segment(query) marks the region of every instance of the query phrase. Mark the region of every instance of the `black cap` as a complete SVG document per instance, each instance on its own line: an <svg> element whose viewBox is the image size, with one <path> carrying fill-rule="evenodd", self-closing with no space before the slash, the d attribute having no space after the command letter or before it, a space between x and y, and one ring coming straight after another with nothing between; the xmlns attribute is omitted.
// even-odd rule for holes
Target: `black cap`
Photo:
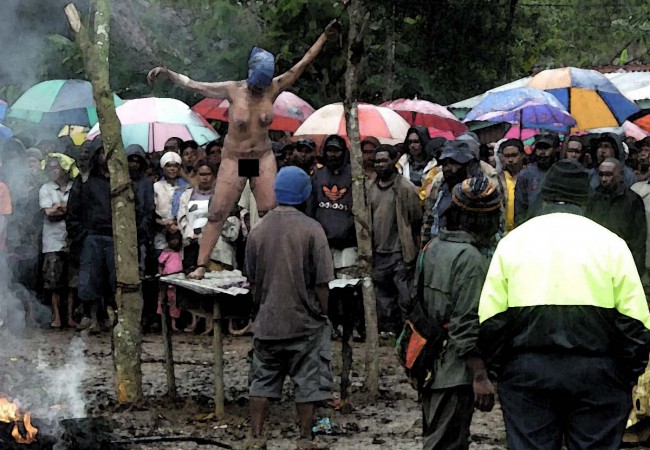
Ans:
<svg viewBox="0 0 650 450"><path fill-rule="evenodd" d="M539 134L535 136L535 145L538 145L540 143L548 144L549 146L554 148L558 146L560 142L559 135L552 133L542 133L544 134Z"/></svg>
<svg viewBox="0 0 650 450"><path fill-rule="evenodd" d="M446 141L441 150L440 161L442 161L445 159L451 159L460 164L466 164L472 160L476 159L467 142L461 141L455 140L457 141Z"/></svg>
<svg viewBox="0 0 650 450"><path fill-rule="evenodd" d="M303 146L307 147L312 151L316 149L316 146L314 140L310 138L302 138L297 141L296 141L295 145L298 147Z"/></svg>

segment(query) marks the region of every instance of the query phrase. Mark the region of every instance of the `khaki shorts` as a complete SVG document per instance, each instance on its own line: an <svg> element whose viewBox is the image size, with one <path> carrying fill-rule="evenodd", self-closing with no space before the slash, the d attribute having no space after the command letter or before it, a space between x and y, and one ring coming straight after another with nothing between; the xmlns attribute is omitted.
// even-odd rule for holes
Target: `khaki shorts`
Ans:
<svg viewBox="0 0 650 450"><path fill-rule="evenodd" d="M298 338L283 340L262 340L254 339L253 356L249 378L250 384L250 396L274 399L281 399L284 379L288 374L294 384L294 395L296 403L311 403L329 400L331 396L333 381L331 370L332 351L331 346L331 326L325 325L314 334Z"/></svg>

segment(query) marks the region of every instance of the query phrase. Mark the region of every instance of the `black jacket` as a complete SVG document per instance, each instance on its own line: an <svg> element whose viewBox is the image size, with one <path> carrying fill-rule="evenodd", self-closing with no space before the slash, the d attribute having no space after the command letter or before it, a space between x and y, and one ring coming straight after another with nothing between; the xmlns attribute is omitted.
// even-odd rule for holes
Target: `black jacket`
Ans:
<svg viewBox="0 0 650 450"><path fill-rule="evenodd" d="M647 232L645 210L643 201L640 196L628 188L621 184L614 193L607 193L600 185L588 202L585 215L589 218L618 235L626 242L634 258L639 273L643 273L645 269L646 237Z"/></svg>
<svg viewBox="0 0 650 450"><path fill-rule="evenodd" d="M67 210L66 226L69 238L76 242L83 242L86 236L90 235L113 236L112 223L112 214L110 193L111 191L109 178L93 171L86 182L82 182L82 177L78 177L74 182L69 196Z"/></svg>
<svg viewBox="0 0 650 450"><path fill-rule="evenodd" d="M152 230L152 224L155 212L154 192L152 180L146 176L146 171L147 163L144 150L138 145L132 145L126 148L127 158L133 156L140 158L141 170L135 173L130 171L130 174L136 199L136 222L138 238L138 244L141 245L151 241L153 235Z"/></svg>

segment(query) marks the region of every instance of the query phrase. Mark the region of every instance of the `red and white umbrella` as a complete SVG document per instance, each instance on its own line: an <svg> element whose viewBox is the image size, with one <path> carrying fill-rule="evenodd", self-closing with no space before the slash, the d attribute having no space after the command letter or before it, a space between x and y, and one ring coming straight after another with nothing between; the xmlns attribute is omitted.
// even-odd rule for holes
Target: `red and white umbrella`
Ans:
<svg viewBox="0 0 650 450"><path fill-rule="evenodd" d="M412 126L420 125L418 126L432 127L438 130L451 131L456 136L460 135L468 130L467 126L464 124L445 107L435 103L419 99L406 99L402 98L380 104L380 106L394 110L405 119Z"/></svg>
<svg viewBox="0 0 650 450"><path fill-rule="evenodd" d="M404 142L409 126L408 122L395 112L387 108L369 104L358 104L358 117L360 134L362 138L372 136L377 138L381 143L396 144ZM294 136L324 136L336 134L347 137L343 103L334 103L323 107L315 111L296 131Z"/></svg>
<svg viewBox="0 0 650 450"><path fill-rule="evenodd" d="M286 131L293 132L314 112L314 108L308 103L296 95L288 91L284 91L278 96L273 105L273 112L274 118L269 127L270 130ZM228 112L230 105L229 101L225 99L219 99L205 98L193 106L192 110L198 113L207 119L219 120L228 122Z"/></svg>
<svg viewBox="0 0 650 450"><path fill-rule="evenodd" d="M122 125L121 129L123 145L126 147L132 144L141 145L147 152L162 151L166 140L172 137L178 137L184 140L193 140L202 145L219 137L218 133L208 124L204 118L190 109L188 105L176 99L152 97L126 101L123 105L116 107L116 113ZM101 133L98 122L88 133L86 139L91 140Z"/></svg>

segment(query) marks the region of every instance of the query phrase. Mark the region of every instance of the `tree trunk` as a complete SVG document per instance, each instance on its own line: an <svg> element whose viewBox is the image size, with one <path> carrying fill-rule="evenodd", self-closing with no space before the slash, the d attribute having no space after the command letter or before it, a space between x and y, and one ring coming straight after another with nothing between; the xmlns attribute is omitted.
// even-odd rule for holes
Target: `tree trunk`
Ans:
<svg viewBox="0 0 650 450"><path fill-rule="evenodd" d="M93 94L101 127L104 149L110 174L112 216L117 285L116 297L117 309L113 332L113 353L116 376L117 399L121 403L140 403L142 398L141 345L140 319L142 310L142 301L140 290L137 235L135 219L135 198L128 170L128 164L121 138L121 125L115 111L113 96L109 83L109 62L110 0L92 0L92 10L94 12L92 40L87 29L83 24L76 8L72 2L64 9L83 53L87 75L93 86Z"/></svg>
<svg viewBox="0 0 650 450"><path fill-rule="evenodd" d="M396 8L394 0L392 0L390 5L386 9L387 13L384 18L386 25L386 41L385 39L386 55L384 77L383 101L389 101L393 99L394 92L395 78L396 77L395 70L396 59L395 58L396 45L395 38L395 26Z"/></svg>
<svg viewBox="0 0 650 450"><path fill-rule="evenodd" d="M350 22L348 41L347 66L345 77L345 99L344 103L346 119L346 129L350 144L352 179L353 206L352 210L355 220L355 225L359 258L359 269L363 282L362 288L366 327L366 375L365 386L371 399L376 398L378 391L379 366L378 355L378 338L376 300L372 278L372 261L371 216L367 201L365 179L362 163L358 117L357 95L360 64L363 53L363 36L370 14L364 8L363 0L351 0L348 5Z"/></svg>

